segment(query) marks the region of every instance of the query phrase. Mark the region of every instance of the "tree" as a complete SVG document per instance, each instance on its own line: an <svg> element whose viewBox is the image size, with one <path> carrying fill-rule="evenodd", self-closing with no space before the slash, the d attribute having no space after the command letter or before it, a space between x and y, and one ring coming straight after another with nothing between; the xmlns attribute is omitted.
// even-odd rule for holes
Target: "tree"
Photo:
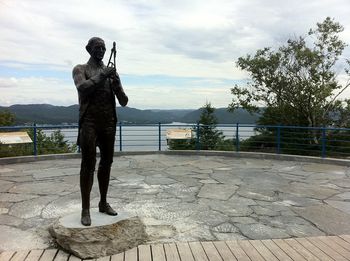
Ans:
<svg viewBox="0 0 350 261"><path fill-rule="evenodd" d="M217 119L215 115L214 114L215 108L211 107L211 103L207 103L201 108L202 110L199 121L199 129L200 145L202 150L214 150L221 140L222 141L224 138L223 133L220 131L216 129L217 125Z"/></svg>
<svg viewBox="0 0 350 261"><path fill-rule="evenodd" d="M295 39L289 39L286 44L275 50L265 48L257 51L254 56L240 57L237 62L238 67L248 72L251 78L247 86L241 87L237 85L230 90L234 96L228 110L233 111L240 106L252 113L260 110L258 105L265 108L257 124L284 125L295 125L312 127L317 126L337 126L342 127L350 125L350 100L340 101L338 97L350 84L342 85L337 80L338 61L346 45L338 36L344 29L339 23L328 17L321 23L317 23L316 29L311 29L306 36L301 36ZM349 61L347 60L344 67L345 74L349 75Z"/></svg>
<svg viewBox="0 0 350 261"><path fill-rule="evenodd" d="M2 110L4 111L0 111L0 126L10 126L14 124L15 122L15 115L9 111L7 110Z"/></svg>
<svg viewBox="0 0 350 261"><path fill-rule="evenodd" d="M195 126L193 127L192 132L198 134L199 142L197 145L197 138L193 138L186 140L171 140L168 147L172 150L192 150L196 149L207 150L233 150L233 141L224 139L225 137L221 131L217 130L217 119L214 114L215 108L212 107L210 103L207 102L201 109L201 113L199 121L197 123L199 127Z"/></svg>

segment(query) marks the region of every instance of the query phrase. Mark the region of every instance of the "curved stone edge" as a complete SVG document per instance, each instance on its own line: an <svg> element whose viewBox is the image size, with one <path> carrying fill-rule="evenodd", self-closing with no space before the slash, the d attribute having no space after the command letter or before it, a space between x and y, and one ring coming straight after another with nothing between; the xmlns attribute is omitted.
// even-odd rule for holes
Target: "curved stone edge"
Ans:
<svg viewBox="0 0 350 261"><path fill-rule="evenodd" d="M62 226L58 219L49 229L50 233L60 247L78 257L83 259L92 258L97 258L117 254L138 246L147 242L148 238L144 224L139 217L133 217L131 218L119 221L113 224L98 227L76 228L69 228Z"/></svg>
<svg viewBox="0 0 350 261"><path fill-rule="evenodd" d="M264 159L277 160L294 161L312 163L320 163L337 165L344 166L350 166L350 160L345 159L329 158L314 157L310 156L305 156L285 154L262 153L254 152L243 152L221 151L205 151L179 150L174 151L147 151L125 152L115 152L114 155L116 157L120 156L143 155L161 154L166 155L187 155L210 156L219 156L239 158L245 158ZM0 158L0 165L10 164L31 162L36 161L53 160L64 159L77 158L81 158L81 154L77 153L69 153L67 154L56 154L33 156L14 157Z"/></svg>

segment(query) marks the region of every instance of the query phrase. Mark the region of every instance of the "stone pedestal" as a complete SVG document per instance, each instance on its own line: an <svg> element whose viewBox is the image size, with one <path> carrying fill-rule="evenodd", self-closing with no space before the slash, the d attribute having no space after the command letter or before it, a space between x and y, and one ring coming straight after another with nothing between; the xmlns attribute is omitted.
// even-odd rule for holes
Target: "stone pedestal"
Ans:
<svg viewBox="0 0 350 261"><path fill-rule="evenodd" d="M62 248L78 257L83 259L88 258L96 258L104 256L116 254L137 246L146 242L148 237L145 231L145 227L142 221L137 217L132 217L125 213L119 213L118 216L109 216L105 214L99 213L97 209L92 209L90 214L91 214L92 225L88 227L81 225L80 220L81 213L73 213L60 219L54 223L50 229L51 234Z"/></svg>

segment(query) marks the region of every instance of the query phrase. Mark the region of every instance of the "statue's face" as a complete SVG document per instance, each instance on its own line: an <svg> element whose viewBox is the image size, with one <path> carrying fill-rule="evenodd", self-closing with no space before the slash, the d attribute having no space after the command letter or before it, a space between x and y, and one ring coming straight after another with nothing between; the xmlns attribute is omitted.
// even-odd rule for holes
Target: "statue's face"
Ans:
<svg viewBox="0 0 350 261"><path fill-rule="evenodd" d="M90 55L95 59L99 61L101 61L103 58L106 50L104 42L100 41L96 41L91 48Z"/></svg>

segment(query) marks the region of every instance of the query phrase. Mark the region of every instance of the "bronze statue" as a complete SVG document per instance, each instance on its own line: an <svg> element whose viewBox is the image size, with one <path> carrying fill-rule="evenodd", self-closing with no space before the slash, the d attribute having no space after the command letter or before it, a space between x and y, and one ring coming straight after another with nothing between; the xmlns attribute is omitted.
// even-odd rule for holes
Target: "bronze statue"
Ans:
<svg viewBox="0 0 350 261"><path fill-rule="evenodd" d="M102 60L106 50L104 41L101 38L93 37L88 42L86 49L91 56L88 62L85 64L75 66L73 70L73 78L78 92L79 102L79 129L77 142L81 149L82 157L80 175L80 186L82 201L81 223L86 226L91 226L90 207L90 194L93 183L96 160L96 146L98 146L100 151L100 160L97 174L100 194L99 211L108 215L118 215L107 202L107 194L109 183L111 165L113 161L115 135L117 118L116 111L116 103L114 95L117 97L118 101L121 106L127 106L128 98L123 90L119 76L114 66L110 67L105 66ZM114 58L115 56L115 45L114 47Z"/></svg>

